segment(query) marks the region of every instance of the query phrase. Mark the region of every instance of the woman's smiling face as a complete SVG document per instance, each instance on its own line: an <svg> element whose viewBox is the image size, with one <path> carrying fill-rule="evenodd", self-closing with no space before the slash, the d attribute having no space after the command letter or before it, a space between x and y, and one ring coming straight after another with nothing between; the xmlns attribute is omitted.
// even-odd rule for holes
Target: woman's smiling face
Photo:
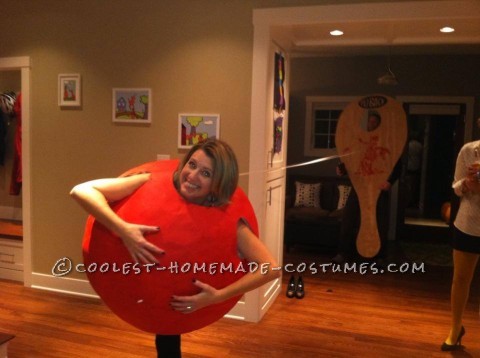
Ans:
<svg viewBox="0 0 480 358"><path fill-rule="evenodd" d="M213 176L213 166L212 159L206 155L203 150L198 150L192 154L192 155L180 172L179 180L180 184L179 191L183 198L190 202L202 205L207 201L207 199L211 192Z"/></svg>

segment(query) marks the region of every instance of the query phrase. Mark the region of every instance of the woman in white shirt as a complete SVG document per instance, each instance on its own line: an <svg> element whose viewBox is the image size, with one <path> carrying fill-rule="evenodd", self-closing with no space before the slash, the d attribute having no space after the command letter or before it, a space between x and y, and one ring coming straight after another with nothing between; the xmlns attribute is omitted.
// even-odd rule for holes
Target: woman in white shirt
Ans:
<svg viewBox="0 0 480 358"><path fill-rule="evenodd" d="M469 294L470 286L480 254L480 140L464 144L457 158L454 180L452 186L455 192L460 198L460 206L454 222L454 231L452 243L454 271L451 290L452 325L449 335L442 345L440 350L449 351L461 349L461 340L465 333L465 329L462 324L462 318Z"/></svg>

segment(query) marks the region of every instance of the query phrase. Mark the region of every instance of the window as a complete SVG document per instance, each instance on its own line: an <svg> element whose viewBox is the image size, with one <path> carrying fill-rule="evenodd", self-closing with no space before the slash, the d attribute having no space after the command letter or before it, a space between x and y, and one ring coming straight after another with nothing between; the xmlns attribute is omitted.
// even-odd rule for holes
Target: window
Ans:
<svg viewBox="0 0 480 358"><path fill-rule="evenodd" d="M338 120L342 111L355 97L309 97L306 98L306 115L305 138L305 156L309 156L322 157L336 154L335 134Z"/></svg>

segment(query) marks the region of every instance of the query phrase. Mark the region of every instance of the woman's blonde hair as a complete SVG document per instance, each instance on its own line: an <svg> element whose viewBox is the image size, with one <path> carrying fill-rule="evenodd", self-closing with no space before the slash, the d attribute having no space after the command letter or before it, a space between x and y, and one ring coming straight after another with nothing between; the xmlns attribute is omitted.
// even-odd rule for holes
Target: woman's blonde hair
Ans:
<svg viewBox="0 0 480 358"><path fill-rule="evenodd" d="M196 151L201 150L212 160L213 169L211 193L209 199L211 206L219 206L227 204L237 187L239 175L238 170L238 163L235 154L229 145L221 140L213 139L208 140L193 146L185 156L174 174L175 185L179 186L179 176L182 169L187 164L191 157Z"/></svg>

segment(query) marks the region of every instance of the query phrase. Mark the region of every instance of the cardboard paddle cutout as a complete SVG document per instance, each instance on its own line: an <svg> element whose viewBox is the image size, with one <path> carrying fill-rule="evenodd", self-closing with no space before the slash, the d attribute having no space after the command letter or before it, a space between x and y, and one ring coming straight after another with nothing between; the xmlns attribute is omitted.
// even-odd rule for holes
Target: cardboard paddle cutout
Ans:
<svg viewBox="0 0 480 358"><path fill-rule="evenodd" d="M173 184L172 175L178 165L178 161L156 161L131 169L125 175L143 172L152 172L152 178L130 196L112 205L113 210L127 222L161 227L159 233L147 234L146 239L165 250L165 254L158 257L160 264L155 266L134 264L129 253L121 240L90 216L87 221L83 242L84 263L90 283L109 308L123 320L140 329L152 333L168 335L186 333L203 327L223 317L236 303L241 296L185 314L173 310L169 305L172 295L195 295L201 290L192 283L193 278L219 289L233 283L244 275L249 266L239 258L237 248L237 224L240 219L245 219L254 233L258 236L258 228L255 214L247 197L240 188L236 190L229 205L218 207L206 207L186 202L178 193Z"/></svg>
<svg viewBox="0 0 480 358"><path fill-rule="evenodd" d="M336 130L336 143L338 155L347 155L342 158L351 181L358 195L361 216L360 227L356 243L359 254L365 257L373 257L379 252L381 243L379 236L376 218L376 207L381 184L387 181L395 165L403 152L407 137L407 131L406 116L401 104L391 98L384 95L372 95L360 98L350 103L341 113ZM366 123L370 112L376 112L381 118L379 126L371 132L367 131Z"/></svg>

